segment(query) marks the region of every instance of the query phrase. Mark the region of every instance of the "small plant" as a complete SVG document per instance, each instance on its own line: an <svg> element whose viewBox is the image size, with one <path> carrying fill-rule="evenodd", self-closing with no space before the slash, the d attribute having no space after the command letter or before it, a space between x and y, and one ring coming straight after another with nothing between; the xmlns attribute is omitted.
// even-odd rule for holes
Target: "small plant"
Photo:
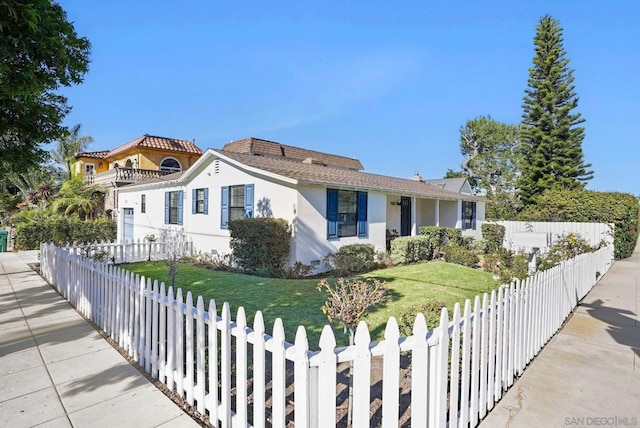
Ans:
<svg viewBox="0 0 640 428"><path fill-rule="evenodd" d="M453 263L458 264L469 267L475 267L479 262L478 256L471 251L464 247L459 245L449 245L444 248L444 260L449 263Z"/></svg>
<svg viewBox="0 0 640 428"><path fill-rule="evenodd" d="M367 272L372 270L375 266L375 247L371 244L352 244L340 247L336 252L328 254L323 260L324 264L332 270L337 276L345 276Z"/></svg>
<svg viewBox="0 0 640 428"><path fill-rule="evenodd" d="M430 300L423 303L419 303L408 306L408 307L399 313L398 320L399 326L402 333L406 336L410 336L412 333L416 315L423 312L428 328L433 328L439 324L442 308L446 306L444 302L440 301L434 301Z"/></svg>
<svg viewBox="0 0 640 428"><path fill-rule="evenodd" d="M583 239L580 235L573 233L568 233L570 234L559 236L558 238L553 244L545 256L538 258L537 265L537 270L543 271L551 268L559 264L561 261L568 260L575 257L580 254L592 252L598 248L590 246L587 241Z"/></svg>
<svg viewBox="0 0 640 428"><path fill-rule="evenodd" d="M311 266L303 263L299 261L296 261L293 266L288 267L284 269L284 278L291 279L296 279L303 278L309 276L313 272L314 268Z"/></svg>
<svg viewBox="0 0 640 428"><path fill-rule="evenodd" d="M148 242L148 261L152 260L151 259L151 256L152 244L158 240L154 234L149 234L144 237L144 240Z"/></svg>
<svg viewBox="0 0 640 428"><path fill-rule="evenodd" d="M164 262L168 269L168 275L172 278L171 286L175 288L175 278L179 272L180 268L180 263L186 254L186 248L187 240L186 235L183 229L169 227L161 230L160 239L163 244L164 253L165 257Z"/></svg>
<svg viewBox="0 0 640 428"><path fill-rule="evenodd" d="M382 303L386 300L386 284L376 279L362 280L347 280L340 278L335 286L331 286L327 280L322 280L317 287L319 291L326 291L328 297L321 309L330 322L338 321L342 325L345 332L349 337L350 346L354 344L354 333L359 322L367 313L372 306ZM353 398L352 375L353 367L351 362L349 373L349 395L347 423L350 427L352 414Z"/></svg>

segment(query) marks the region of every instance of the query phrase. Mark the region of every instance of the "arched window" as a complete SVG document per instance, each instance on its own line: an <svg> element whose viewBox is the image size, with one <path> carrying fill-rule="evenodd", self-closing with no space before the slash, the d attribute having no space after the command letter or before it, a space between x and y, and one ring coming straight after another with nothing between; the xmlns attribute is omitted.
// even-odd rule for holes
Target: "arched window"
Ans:
<svg viewBox="0 0 640 428"><path fill-rule="evenodd" d="M128 158L125 164L125 167L130 168L133 166L132 161L129 159Z"/></svg>
<svg viewBox="0 0 640 428"><path fill-rule="evenodd" d="M160 165L160 171L178 172L182 171L182 168L179 162L174 158L168 157L164 159L163 160Z"/></svg>

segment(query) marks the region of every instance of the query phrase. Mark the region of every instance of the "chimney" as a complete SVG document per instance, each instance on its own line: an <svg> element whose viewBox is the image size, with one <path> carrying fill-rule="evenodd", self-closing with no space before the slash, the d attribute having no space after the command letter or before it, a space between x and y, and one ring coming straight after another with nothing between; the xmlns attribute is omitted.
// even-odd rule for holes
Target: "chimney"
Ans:
<svg viewBox="0 0 640 428"><path fill-rule="evenodd" d="M411 179L415 181L419 181L422 182L423 180L424 179L420 176L418 171L417 170Z"/></svg>

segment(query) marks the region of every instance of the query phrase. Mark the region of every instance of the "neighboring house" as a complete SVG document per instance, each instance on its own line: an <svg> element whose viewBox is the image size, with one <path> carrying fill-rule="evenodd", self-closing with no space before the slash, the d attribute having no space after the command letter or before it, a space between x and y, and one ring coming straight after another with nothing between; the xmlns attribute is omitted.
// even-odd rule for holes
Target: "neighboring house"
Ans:
<svg viewBox="0 0 640 428"><path fill-rule="evenodd" d="M76 153L72 173L76 175L82 175L88 184L100 184L108 188L105 203L105 209L109 214L113 213L113 218L117 217L117 192L120 187L127 184L135 183L177 172L184 171L191 167L202 154L202 150L190 141L149 135L146 134L134 140L110 151L82 152Z"/></svg>
<svg viewBox="0 0 640 428"><path fill-rule="evenodd" d="M378 251L386 250L388 233L395 230L401 236L418 234L420 225L435 225L470 229L464 233L475 235L475 229L484 218L484 199L468 194L444 189L417 179L404 179L363 172L360 160L308 150L259 139L250 138L228 144L221 150L208 149L189 170L122 187L119 192L119 207L123 218L118 223L118 239L123 240L142 240L146 235L159 233L160 229L172 225L183 228L194 244L196 250L230 253L228 223L230 219L246 217L273 217L286 219L292 226L290 262L299 261L321 269L320 263L324 256L346 244L372 243Z"/></svg>

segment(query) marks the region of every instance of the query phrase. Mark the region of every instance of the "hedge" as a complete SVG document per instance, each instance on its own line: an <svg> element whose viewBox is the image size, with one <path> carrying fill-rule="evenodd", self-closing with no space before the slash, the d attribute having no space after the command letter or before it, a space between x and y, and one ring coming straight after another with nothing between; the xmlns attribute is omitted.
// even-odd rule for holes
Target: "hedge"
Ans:
<svg viewBox="0 0 640 428"><path fill-rule="evenodd" d="M482 237L486 240L486 244L485 253L491 253L495 252L498 248L502 247L504 237L506 229L503 225L492 223L483 223L481 226Z"/></svg>
<svg viewBox="0 0 640 428"><path fill-rule="evenodd" d="M262 276L275 277L280 277L284 275L284 269L289 257L291 227L285 219L265 218L246 218L228 221L231 238L230 245L235 259L241 269L248 273Z"/></svg>
<svg viewBox="0 0 640 428"><path fill-rule="evenodd" d="M42 221L35 222L27 221L18 224L16 228L16 240L15 245L17 250L28 250L39 249L40 244L44 242L48 243L52 242L59 246L75 242L80 243L109 241L107 242L113 242L116 238L116 223L110 219L104 218L93 220L81 220L77 217L73 216L51 216Z"/></svg>
<svg viewBox="0 0 640 428"><path fill-rule="evenodd" d="M428 261L432 259L435 251L439 246L434 246L433 240L427 236L419 235L417 236L409 236L396 238L391 243L391 258L394 265L405 265L424 261Z"/></svg>
<svg viewBox="0 0 640 428"><path fill-rule="evenodd" d="M630 194L615 192L607 192L564 190L551 190L546 192L538 198L536 204L526 208L518 215L518 220L525 221L613 223L615 227L614 233L615 259L629 258L633 253L638 238L639 208L638 199Z"/></svg>

